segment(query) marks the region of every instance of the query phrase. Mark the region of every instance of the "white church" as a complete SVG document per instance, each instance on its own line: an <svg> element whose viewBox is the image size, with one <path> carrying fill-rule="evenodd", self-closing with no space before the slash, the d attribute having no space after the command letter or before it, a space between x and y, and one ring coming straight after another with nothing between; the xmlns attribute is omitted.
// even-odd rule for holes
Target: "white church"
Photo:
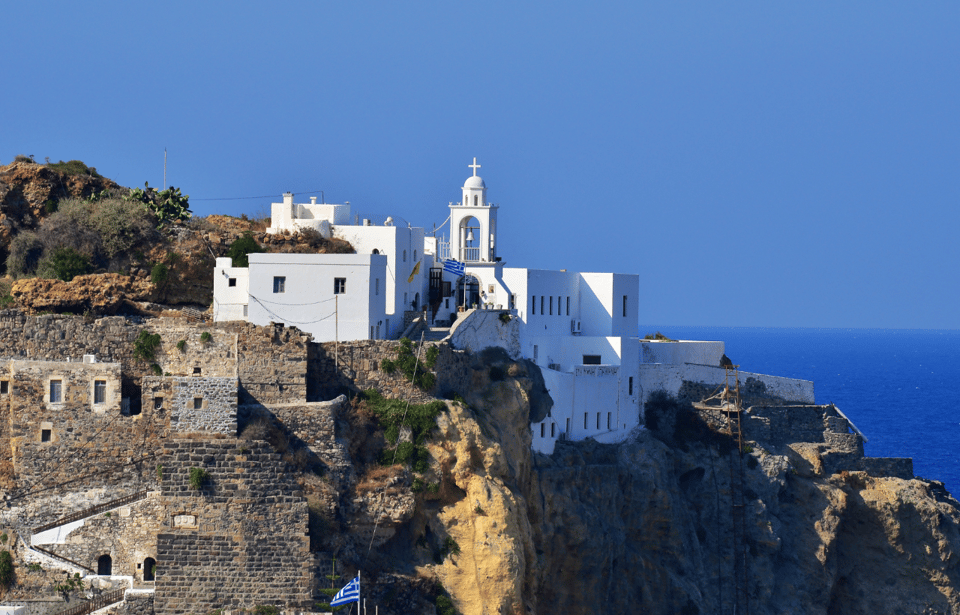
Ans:
<svg viewBox="0 0 960 615"><path fill-rule="evenodd" d="M217 258L214 274L214 321L244 320L260 325L282 322L312 334L315 341L399 338L412 318L424 313L431 323L454 323L453 330L471 318L479 322L490 310L510 314L516 321L517 337L508 343L492 334L480 345L503 345L512 356L528 358L540 366L554 405L547 419L532 425L534 449L549 454L558 439L620 442L641 424L644 396L659 388L676 394L684 380L716 384L724 381L726 372L720 365L724 342L660 342L638 338L640 287L638 274L586 273L506 267L497 250L497 206L487 201L487 189L474 157L471 174L461 187L461 201L449 204L450 240L426 235L423 229L385 219L382 224L351 218L350 204L294 203L294 194L284 194L282 202L272 204L270 233L294 232L306 228L351 242L357 254L250 254L248 268L233 267L230 258ZM740 372L743 378L753 377L763 382L771 393L814 403L812 382ZM464 274L453 273L461 265Z"/></svg>

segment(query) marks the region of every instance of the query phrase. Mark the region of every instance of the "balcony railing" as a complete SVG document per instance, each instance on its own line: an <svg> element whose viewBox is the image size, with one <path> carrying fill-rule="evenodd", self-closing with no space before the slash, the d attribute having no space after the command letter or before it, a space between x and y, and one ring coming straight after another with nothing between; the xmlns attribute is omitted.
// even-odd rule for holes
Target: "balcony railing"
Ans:
<svg viewBox="0 0 960 615"><path fill-rule="evenodd" d="M460 262L476 262L480 261L480 247L473 248L467 247L462 247L460 250Z"/></svg>

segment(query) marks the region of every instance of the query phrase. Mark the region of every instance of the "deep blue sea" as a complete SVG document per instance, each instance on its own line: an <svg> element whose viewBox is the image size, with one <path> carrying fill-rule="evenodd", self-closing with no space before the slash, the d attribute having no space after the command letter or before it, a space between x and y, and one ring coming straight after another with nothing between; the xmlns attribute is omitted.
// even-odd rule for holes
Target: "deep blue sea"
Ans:
<svg viewBox="0 0 960 615"><path fill-rule="evenodd" d="M952 494L960 495L960 330L756 328L641 325L640 336L658 331L673 339L724 341L727 356L744 371L811 380L815 383L816 403L835 403L869 439L865 447L866 455L880 457L913 457L916 476L943 481Z"/></svg>

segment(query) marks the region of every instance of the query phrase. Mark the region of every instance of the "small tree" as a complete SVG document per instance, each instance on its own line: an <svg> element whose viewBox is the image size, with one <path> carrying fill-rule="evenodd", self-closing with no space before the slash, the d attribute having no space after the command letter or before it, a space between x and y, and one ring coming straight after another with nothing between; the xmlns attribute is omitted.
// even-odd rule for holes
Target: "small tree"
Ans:
<svg viewBox="0 0 960 615"><path fill-rule="evenodd" d="M232 260L233 267L249 267L248 255L252 253L262 253L266 251L263 247L259 245L253 237L252 233L248 231L244 235L233 242L229 248L227 254Z"/></svg>
<svg viewBox="0 0 960 615"><path fill-rule="evenodd" d="M12 556L8 550L0 551L0 585L8 589L14 580L14 569Z"/></svg>

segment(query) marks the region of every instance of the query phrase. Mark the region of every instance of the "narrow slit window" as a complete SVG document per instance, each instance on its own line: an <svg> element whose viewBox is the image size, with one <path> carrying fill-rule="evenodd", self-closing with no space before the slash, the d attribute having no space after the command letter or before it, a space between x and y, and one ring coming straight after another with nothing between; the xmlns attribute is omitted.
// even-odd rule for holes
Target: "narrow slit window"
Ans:
<svg viewBox="0 0 960 615"><path fill-rule="evenodd" d="M3 380L4 381L0 381L0 394L8 394L9 392L9 381Z"/></svg>
<svg viewBox="0 0 960 615"><path fill-rule="evenodd" d="M106 401L106 380L95 380L94 385L94 404L104 404Z"/></svg>
<svg viewBox="0 0 960 615"><path fill-rule="evenodd" d="M545 427L546 427L545 423L541 423L541 427L540 432L541 430L540 436L541 438L545 437Z"/></svg>
<svg viewBox="0 0 960 615"><path fill-rule="evenodd" d="M588 427L588 413L584 413L584 429L587 429Z"/></svg>
<svg viewBox="0 0 960 615"><path fill-rule="evenodd" d="M596 427L599 431L600 427L601 418L601 414L599 411L597 414Z"/></svg>
<svg viewBox="0 0 960 615"><path fill-rule="evenodd" d="M551 423L550 432L550 436L551 438L555 437L555 433L556 423Z"/></svg>
<svg viewBox="0 0 960 615"><path fill-rule="evenodd" d="M628 393L629 395L633 395L633 377L629 377L628 382Z"/></svg>
<svg viewBox="0 0 960 615"><path fill-rule="evenodd" d="M612 413L610 412L608 412L607 417L607 429L610 430L611 428L611 423Z"/></svg>
<svg viewBox="0 0 960 615"><path fill-rule="evenodd" d="M623 295L623 305L622 310L624 318L625 317L627 316L627 305L628 299L627 295Z"/></svg>
<svg viewBox="0 0 960 615"><path fill-rule="evenodd" d="M566 315L569 316L570 314L570 298L568 295L566 298Z"/></svg>
<svg viewBox="0 0 960 615"><path fill-rule="evenodd" d="M544 296L540 296L540 312L542 316L544 313L544 308L545 300Z"/></svg>
<svg viewBox="0 0 960 615"><path fill-rule="evenodd" d="M549 315L553 315L553 297L552 295L549 299Z"/></svg>
<svg viewBox="0 0 960 615"><path fill-rule="evenodd" d="M536 315L536 296L534 295L532 296L531 297L531 315Z"/></svg>

